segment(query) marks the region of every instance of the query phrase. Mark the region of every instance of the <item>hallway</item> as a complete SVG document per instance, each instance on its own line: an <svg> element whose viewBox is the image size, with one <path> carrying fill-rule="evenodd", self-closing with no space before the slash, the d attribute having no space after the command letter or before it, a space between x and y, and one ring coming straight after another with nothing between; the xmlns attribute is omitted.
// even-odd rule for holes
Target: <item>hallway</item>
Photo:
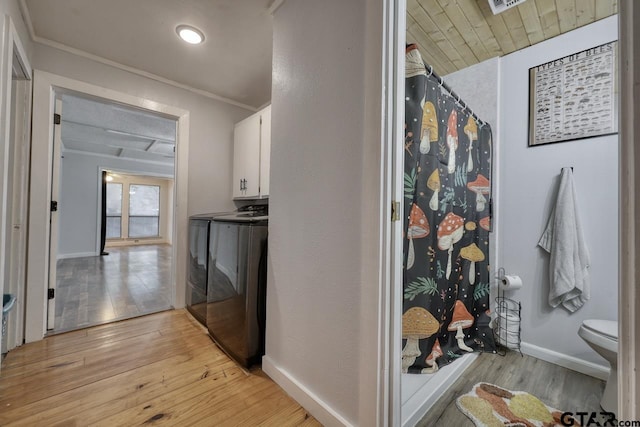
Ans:
<svg viewBox="0 0 640 427"><path fill-rule="evenodd" d="M89 257L62 259L57 262L57 281L55 327L53 333L57 333L139 316L169 309L171 305L171 267L172 247L168 245L145 245L139 246L106 248L110 255L99 257Z"/></svg>
<svg viewBox="0 0 640 427"><path fill-rule="evenodd" d="M173 310L134 319L48 337L40 341L24 345L10 352L4 360L0 378L0 425L44 426L61 425L79 425L128 426L145 424L219 426L319 426L318 422L256 367L249 372L238 366L213 343L202 326L184 310Z"/></svg>

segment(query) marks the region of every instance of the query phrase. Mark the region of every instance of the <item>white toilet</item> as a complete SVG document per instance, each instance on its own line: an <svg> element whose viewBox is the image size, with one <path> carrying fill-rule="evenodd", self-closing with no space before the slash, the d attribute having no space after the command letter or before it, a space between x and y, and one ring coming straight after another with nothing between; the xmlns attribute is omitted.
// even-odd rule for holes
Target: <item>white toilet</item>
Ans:
<svg viewBox="0 0 640 427"><path fill-rule="evenodd" d="M611 367L610 374L600 403L602 408L607 411L617 413L617 365L618 343L618 322L615 321L590 319L584 321L579 329L578 334L589 346L610 363Z"/></svg>

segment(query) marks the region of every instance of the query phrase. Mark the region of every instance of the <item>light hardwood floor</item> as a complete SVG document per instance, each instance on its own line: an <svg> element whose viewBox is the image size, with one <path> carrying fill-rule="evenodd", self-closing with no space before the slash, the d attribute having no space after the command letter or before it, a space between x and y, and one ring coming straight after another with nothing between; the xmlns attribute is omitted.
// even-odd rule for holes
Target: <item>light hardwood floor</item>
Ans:
<svg viewBox="0 0 640 427"><path fill-rule="evenodd" d="M64 259L57 261L56 313L53 333L57 333L134 317L170 309L171 277L171 245L143 245L130 247L106 248L110 255Z"/></svg>
<svg viewBox="0 0 640 427"><path fill-rule="evenodd" d="M152 425L207 426L320 426L317 421L258 369L247 372L240 368L211 341L203 327L184 310L173 310L48 337L41 341L24 345L8 353L0 372L0 425L33 426L78 426L91 425L114 426Z"/></svg>
<svg viewBox="0 0 640 427"><path fill-rule="evenodd" d="M459 396L468 392L477 382L487 382L514 391L525 391L537 397L547 404L562 411L581 412L600 412L599 402L604 389L604 381L528 356L521 357L519 353L511 351L504 357L487 353L481 354L456 382L451 386L418 424L419 427L445 426L470 427L475 426L456 406L455 401Z"/></svg>

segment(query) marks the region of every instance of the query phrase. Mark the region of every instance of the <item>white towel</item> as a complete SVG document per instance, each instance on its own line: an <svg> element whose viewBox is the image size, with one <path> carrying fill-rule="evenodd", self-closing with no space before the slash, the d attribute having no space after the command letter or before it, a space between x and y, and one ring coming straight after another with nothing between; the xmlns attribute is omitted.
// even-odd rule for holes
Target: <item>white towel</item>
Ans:
<svg viewBox="0 0 640 427"><path fill-rule="evenodd" d="M580 222L576 194L573 179L573 174L571 168L563 168L560 183L557 199L545 229L538 244L550 254L550 286L549 303L553 308L561 304L570 312L576 312L590 297L590 285L588 268L590 263L588 249L586 245Z"/></svg>

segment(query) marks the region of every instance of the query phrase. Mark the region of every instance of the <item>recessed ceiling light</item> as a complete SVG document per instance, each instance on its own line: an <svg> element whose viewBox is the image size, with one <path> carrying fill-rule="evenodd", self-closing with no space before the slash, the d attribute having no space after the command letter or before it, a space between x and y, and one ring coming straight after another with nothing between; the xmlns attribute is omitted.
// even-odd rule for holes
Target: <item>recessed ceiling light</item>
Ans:
<svg viewBox="0 0 640 427"><path fill-rule="evenodd" d="M201 44L204 40L204 34L199 30L194 27L187 25L179 25L176 29L177 34L179 35L181 39L188 43L193 44Z"/></svg>

